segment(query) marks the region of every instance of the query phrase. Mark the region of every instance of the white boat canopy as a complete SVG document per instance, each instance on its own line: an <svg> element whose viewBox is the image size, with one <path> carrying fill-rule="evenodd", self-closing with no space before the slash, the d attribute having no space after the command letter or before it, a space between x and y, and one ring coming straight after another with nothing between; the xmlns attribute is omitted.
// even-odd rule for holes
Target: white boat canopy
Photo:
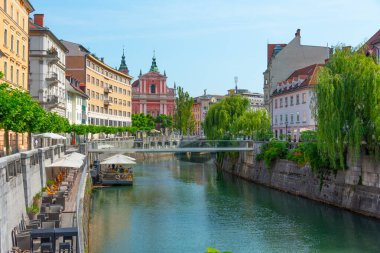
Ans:
<svg viewBox="0 0 380 253"><path fill-rule="evenodd" d="M136 159L132 157L125 155L119 154L117 155L121 155L130 160L135 161L136 161ZM110 156L112 157L105 158L104 161L114 157L115 156Z"/></svg>
<svg viewBox="0 0 380 253"><path fill-rule="evenodd" d="M121 154L117 154L102 161L100 164L117 164L132 165L137 163L131 160L126 156Z"/></svg>

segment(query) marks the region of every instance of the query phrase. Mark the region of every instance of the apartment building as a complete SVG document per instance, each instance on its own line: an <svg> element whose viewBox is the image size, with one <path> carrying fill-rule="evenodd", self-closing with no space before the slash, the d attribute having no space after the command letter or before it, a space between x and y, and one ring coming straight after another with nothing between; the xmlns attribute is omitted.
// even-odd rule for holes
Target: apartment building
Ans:
<svg viewBox="0 0 380 253"><path fill-rule="evenodd" d="M0 12L1 16L0 29L0 70L4 75L0 82L6 82L12 86L23 90L28 91L28 26L28 15L35 10L28 0L4 0L0 2ZM15 152L27 149L27 134L21 134L9 133L9 136L11 152ZM4 131L0 130L0 156L4 155Z"/></svg>
<svg viewBox="0 0 380 253"><path fill-rule="evenodd" d="M41 105L48 111L54 112L63 117L66 117L66 82L65 73L66 67L65 65L67 49L49 28L45 27L44 22L44 14L35 14L33 19L29 19L29 36L30 40L29 57L30 68L29 83L30 81L29 87L30 93L36 100L40 101Z"/></svg>
<svg viewBox="0 0 380 253"><path fill-rule="evenodd" d="M98 58L83 46L77 43L62 40L62 42L68 50L66 57L66 74L76 79L80 82L80 88L89 96L88 107L88 124L111 126L129 126L131 123L131 112L132 104L131 83L132 77L113 68L106 64L103 58Z"/></svg>

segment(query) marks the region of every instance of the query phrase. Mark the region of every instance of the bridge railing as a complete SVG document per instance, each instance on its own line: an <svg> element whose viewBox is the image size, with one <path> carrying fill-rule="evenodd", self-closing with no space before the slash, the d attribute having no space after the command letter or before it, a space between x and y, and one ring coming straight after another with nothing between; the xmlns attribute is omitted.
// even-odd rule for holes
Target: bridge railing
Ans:
<svg viewBox="0 0 380 253"><path fill-rule="evenodd" d="M238 140L182 140L176 139L154 138L147 138L142 140L134 140L112 141L107 140L102 141L98 141L89 143L89 149L94 150L100 150L102 149L107 150L118 149L116 150L135 149L162 149L185 148L211 148L242 147L240 148L248 147L252 147L252 141Z"/></svg>

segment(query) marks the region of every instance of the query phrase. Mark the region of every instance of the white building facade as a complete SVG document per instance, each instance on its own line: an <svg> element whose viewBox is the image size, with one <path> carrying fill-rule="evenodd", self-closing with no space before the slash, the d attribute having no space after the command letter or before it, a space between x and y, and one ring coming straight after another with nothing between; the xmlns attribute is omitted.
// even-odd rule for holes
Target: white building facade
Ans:
<svg viewBox="0 0 380 253"><path fill-rule="evenodd" d="M272 116L272 121L274 120L273 115L273 102L271 99L271 95L276 88L278 83L288 78L295 70L315 64L324 64L327 59L329 59L330 51L329 47L301 45L301 34L300 29L298 29L293 39L287 44L267 44L268 52L268 62L266 71L264 73L264 104Z"/></svg>
<svg viewBox="0 0 380 253"><path fill-rule="evenodd" d="M315 102L314 92L313 92L317 77L316 78L317 72L321 65L315 64L295 71L287 80L278 83L277 87L273 92L271 96L273 103L273 120L272 125L274 137L281 139L285 139L296 142L300 140L300 133L307 130L316 130L316 122L313 115L313 106Z"/></svg>
<svg viewBox="0 0 380 253"><path fill-rule="evenodd" d="M67 93L66 100L66 118L69 120L70 124L77 124L75 125L84 124L88 124L88 101L89 97L79 88L79 81L71 77L66 77L66 89Z"/></svg>
<svg viewBox="0 0 380 253"><path fill-rule="evenodd" d="M39 100L44 108L49 111L54 112L64 117L66 116L66 97L65 58L67 49L48 28L44 27L43 18L43 14L35 14L34 21L30 20L29 23L29 38L30 42L29 53L30 68L29 79L29 89L30 93L35 99Z"/></svg>

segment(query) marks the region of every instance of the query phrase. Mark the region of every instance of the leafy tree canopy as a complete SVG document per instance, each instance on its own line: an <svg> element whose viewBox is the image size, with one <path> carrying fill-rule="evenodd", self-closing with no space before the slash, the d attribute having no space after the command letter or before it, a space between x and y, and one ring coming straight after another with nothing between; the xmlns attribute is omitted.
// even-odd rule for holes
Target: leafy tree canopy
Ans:
<svg viewBox="0 0 380 253"><path fill-rule="evenodd" d="M339 168L343 169L345 166L345 156L348 151L355 159L359 154L361 143L365 143L368 150L377 154L379 150L378 143L380 139L380 65L376 64L372 57L368 57L361 51L343 47L337 47L326 66L320 69L318 76L318 84L315 89L316 98L315 113L318 124L317 138L319 151L327 157L334 168Z"/></svg>

